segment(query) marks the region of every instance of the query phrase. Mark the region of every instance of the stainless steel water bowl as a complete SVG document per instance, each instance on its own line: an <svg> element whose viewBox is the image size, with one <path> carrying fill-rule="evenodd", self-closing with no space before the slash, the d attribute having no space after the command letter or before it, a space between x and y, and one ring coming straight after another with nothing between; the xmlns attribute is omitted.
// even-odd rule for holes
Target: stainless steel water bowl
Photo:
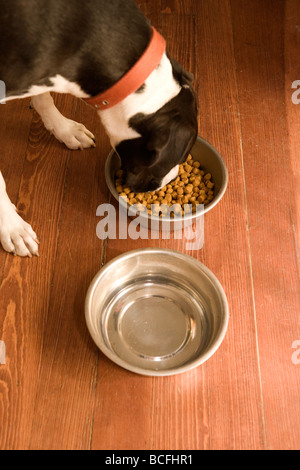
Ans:
<svg viewBox="0 0 300 470"><path fill-rule="evenodd" d="M199 161L203 170L208 173L212 173L212 180L215 185L214 188L214 198L204 209L201 215L206 213L216 206L223 196L227 188L228 182L228 172L225 164L222 158L216 149L203 138L197 137L197 139L194 146L190 152L194 160ZM117 201L120 201L121 206L128 211L130 205L119 196L115 186L116 173L121 167L121 162L119 157L113 149L108 156L106 161L105 172L105 177L107 185L111 193ZM141 220L145 219L145 224L143 225L148 227L149 218L162 221L158 216L150 215L146 212L140 214ZM192 223L200 215L196 213L185 215L185 220ZM164 221L174 225L174 219L172 218L165 217ZM176 225L172 229L176 229Z"/></svg>
<svg viewBox="0 0 300 470"><path fill-rule="evenodd" d="M229 317L227 300L222 287L214 275L202 264L190 256L171 250L151 248L131 251L112 260L101 269L92 282L87 294L85 308L87 326L93 339L102 352L115 363L122 367L138 374L154 376L162 376L178 374L198 366L207 360L219 347L226 333Z"/></svg>

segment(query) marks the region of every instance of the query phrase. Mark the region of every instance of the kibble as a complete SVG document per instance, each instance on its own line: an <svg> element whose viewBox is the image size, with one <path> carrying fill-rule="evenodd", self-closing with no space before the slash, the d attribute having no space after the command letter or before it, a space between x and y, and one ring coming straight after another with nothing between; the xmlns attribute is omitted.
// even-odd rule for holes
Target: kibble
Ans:
<svg viewBox="0 0 300 470"><path fill-rule="evenodd" d="M194 160L190 154L184 163L180 165L177 178L170 183L159 190L147 193L135 193L128 187L123 184L123 170L117 171L115 184L118 194L131 205L138 204L138 210L147 211L149 215L156 215L160 214L162 217L168 213L167 206L171 207L176 215L183 214L195 213L199 204L207 205L214 199L214 184L212 181L212 175L202 170L200 162ZM186 204L191 205L185 207Z"/></svg>

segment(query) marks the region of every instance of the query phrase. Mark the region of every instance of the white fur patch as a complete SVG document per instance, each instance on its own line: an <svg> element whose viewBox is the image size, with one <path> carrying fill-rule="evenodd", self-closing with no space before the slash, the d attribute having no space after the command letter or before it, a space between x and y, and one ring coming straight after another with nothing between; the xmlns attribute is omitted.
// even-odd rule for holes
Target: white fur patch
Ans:
<svg viewBox="0 0 300 470"><path fill-rule="evenodd" d="M28 97L39 95L47 92L68 93L73 95L79 98L87 98L91 95L86 94L80 87L77 83L71 82L65 78L59 75L55 75L57 76L49 78L53 85L49 86L43 85L44 86L33 85L24 95L13 96L6 98L6 101L17 99L22 99Z"/></svg>
<svg viewBox="0 0 300 470"><path fill-rule="evenodd" d="M138 113L151 114L157 111L173 98L178 95L181 90L180 86L175 80L173 76L171 63L165 53L159 65L145 81L145 90L141 93L133 93L117 105L109 109L102 111L97 111L110 138L111 144L115 148L122 140L133 139L141 136L138 133L128 126L128 122L131 117Z"/></svg>
<svg viewBox="0 0 300 470"><path fill-rule="evenodd" d="M6 186L2 175L0 171L0 242L4 250L20 256L27 256L32 257L32 255L38 255L38 243L35 232L32 230L31 226L24 221L16 212L16 207L11 202L6 192Z"/></svg>
<svg viewBox="0 0 300 470"><path fill-rule="evenodd" d="M176 178L178 175L179 169L179 165L176 165L163 179L161 183L161 184L160 188L156 189L158 190L165 186L165 185L169 184L169 182Z"/></svg>

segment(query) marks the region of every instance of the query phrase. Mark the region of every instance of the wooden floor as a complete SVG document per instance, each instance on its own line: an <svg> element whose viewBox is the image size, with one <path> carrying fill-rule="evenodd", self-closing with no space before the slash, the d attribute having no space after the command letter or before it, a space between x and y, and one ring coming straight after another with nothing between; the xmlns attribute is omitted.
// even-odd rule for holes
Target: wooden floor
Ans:
<svg viewBox="0 0 300 470"><path fill-rule="evenodd" d="M84 300L89 283L102 265L117 255L137 247L160 246L185 251L185 241L149 240L110 240L104 243L96 237L96 208L110 199L104 178L105 159L110 149L109 142L93 109L72 97L56 96L56 103L63 114L86 125L96 136L98 148L81 152L68 150L47 133L36 113L29 109L28 99L0 105L1 168L12 200L37 233L41 242L39 259L17 259L0 250L0 339L6 344L6 365L0 365L0 449L103 449L107 450L270 449L300 449L300 355L292 346L300 337L299 249L300 233L300 106L292 102L293 82L300 79L300 0L149 0L138 2L144 12L167 39L170 54L194 74L199 106L200 135L212 143L221 153L228 167L230 180L227 192L220 204L205 216L205 243L202 250L190 253L214 272L224 287L230 307L230 322L226 338L217 353L202 366L186 374L163 378L142 377L119 368L101 354L89 336L84 320Z"/></svg>

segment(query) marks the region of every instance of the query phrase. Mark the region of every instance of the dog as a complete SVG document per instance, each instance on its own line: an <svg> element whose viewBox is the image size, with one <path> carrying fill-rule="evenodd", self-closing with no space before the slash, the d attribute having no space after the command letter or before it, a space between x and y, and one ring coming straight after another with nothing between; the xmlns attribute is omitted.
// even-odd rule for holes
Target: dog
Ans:
<svg viewBox="0 0 300 470"><path fill-rule="evenodd" d="M192 75L184 71L180 65L168 55L163 39L146 18L133 0L0 0L0 79L6 86L6 101L18 98L31 97L32 106L39 114L46 128L61 142L71 149L84 149L95 146L95 136L82 125L64 117L56 108L50 92L71 94L96 107L112 146L120 156L127 184L136 192L154 191L164 186L177 176L179 167L194 144L197 134L197 109L195 93L192 86ZM7 252L24 257L38 255L38 239L31 226L20 217L6 192L5 182L0 171L0 239L2 246Z"/></svg>

